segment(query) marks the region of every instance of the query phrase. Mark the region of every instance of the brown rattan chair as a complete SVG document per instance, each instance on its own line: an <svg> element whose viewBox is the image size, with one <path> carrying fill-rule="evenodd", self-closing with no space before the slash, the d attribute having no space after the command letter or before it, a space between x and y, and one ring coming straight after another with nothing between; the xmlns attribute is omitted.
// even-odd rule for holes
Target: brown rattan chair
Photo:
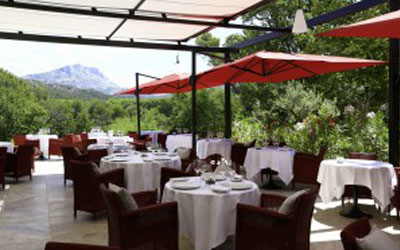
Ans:
<svg viewBox="0 0 400 250"><path fill-rule="evenodd" d="M29 145L34 147L34 156L36 157L40 157L41 155L40 145L40 141L39 139L33 140L26 139L24 144L22 145Z"/></svg>
<svg viewBox="0 0 400 250"><path fill-rule="evenodd" d="M20 145L15 153L7 153L6 160L6 167L5 171L6 175L12 177L17 183L20 177L29 176L30 180L32 180L32 169L34 169L34 147L30 145Z"/></svg>
<svg viewBox="0 0 400 250"><path fill-rule="evenodd" d="M53 138L49 139L49 159L51 155L62 156L61 146L63 141L62 139L56 139Z"/></svg>
<svg viewBox="0 0 400 250"><path fill-rule="evenodd" d="M342 230L340 235L344 250L357 250L359 249L356 242L356 238L363 238L369 234L371 230L371 226L369 222L368 218L364 218L357 220L348 225Z"/></svg>
<svg viewBox="0 0 400 250"><path fill-rule="evenodd" d="M166 144L167 134L162 133L157 135L157 139L158 143L162 146L163 149L166 149Z"/></svg>
<svg viewBox="0 0 400 250"><path fill-rule="evenodd" d="M89 150L87 153L87 160L95 162L98 166L100 166L100 162L102 157L104 157L108 155L108 150L106 149L96 149L94 150Z"/></svg>
<svg viewBox="0 0 400 250"><path fill-rule="evenodd" d="M254 147L256 142L256 140L251 141L253 142L247 143L235 143L232 145L231 154L231 158L232 162L234 162L236 166L236 171L239 175L240 171L240 166L243 166L247 152L248 149Z"/></svg>
<svg viewBox="0 0 400 250"><path fill-rule="evenodd" d="M71 163L72 160L76 160L79 157L83 158L81 153L77 148L69 146L62 146L61 149L63 157L64 169L64 185L66 185L66 181L69 180L73 180L72 171L72 167L73 167Z"/></svg>
<svg viewBox="0 0 400 250"><path fill-rule="evenodd" d="M375 153L354 152L350 152L348 155L349 159L356 159L373 160L377 160L379 156ZM372 199L372 196L371 191L368 187L364 186L358 186L357 184L358 194L358 198L367 199ZM342 199L342 208L344 205L345 199L348 198L352 198L353 196L354 185L345 185L344 194L343 192Z"/></svg>
<svg viewBox="0 0 400 250"><path fill-rule="evenodd" d="M97 144L97 139L84 139L82 140L83 146L83 152L86 153L88 152L88 148L90 146L88 145Z"/></svg>
<svg viewBox="0 0 400 250"><path fill-rule="evenodd" d="M107 189L105 185L101 183L100 188L106 204L108 219L108 224L109 246L118 246L123 250L137 250L141 249L152 250L178 250L178 215L176 202L157 204L157 191L150 191L131 194L140 208L130 211L124 211L118 198L116 193Z"/></svg>
<svg viewBox="0 0 400 250"><path fill-rule="evenodd" d="M128 136L134 139L135 140L137 140L139 136L137 132L135 131L128 131Z"/></svg>
<svg viewBox="0 0 400 250"><path fill-rule="evenodd" d="M1 184L4 191L5 187L5 179L4 177L6 166L7 148L5 147L0 147L0 184Z"/></svg>
<svg viewBox="0 0 400 250"><path fill-rule="evenodd" d="M321 146L318 155L314 155L309 153L297 152L294 157L293 168L293 173L292 188L295 188L296 183L300 183L318 185L317 178L320 165L321 162L324 158L326 150L326 146Z"/></svg>
<svg viewBox="0 0 400 250"><path fill-rule="evenodd" d="M74 243L70 243L52 242L47 242L45 248L45 250L119 250L119 248L117 247L100 246L96 245L91 245Z"/></svg>
<svg viewBox="0 0 400 250"><path fill-rule="evenodd" d="M163 193L165 185L170 179L171 178L184 177L195 176L191 173L188 173L188 172L172 168L164 167L162 168L161 169L160 188L160 197L162 198Z"/></svg>
<svg viewBox="0 0 400 250"><path fill-rule="evenodd" d="M88 212L95 214L100 211L105 210L105 205L98 186L102 183L108 185L108 183L112 183L119 186L124 186L124 169L116 169L101 173L93 168L98 168L98 166L92 162L88 161L84 162L72 160L71 162L72 166L73 181L74 195L74 218L77 214L77 210Z"/></svg>
<svg viewBox="0 0 400 250"><path fill-rule="evenodd" d="M62 144L62 147L75 147L81 152L83 152L83 142L80 136L81 135L68 134L64 136Z"/></svg>
<svg viewBox="0 0 400 250"><path fill-rule="evenodd" d="M314 187L300 196L299 196L294 208L292 215L285 215L276 211L286 198L282 196L269 194L263 194L261 198L261 207L239 204L237 206L236 233L236 250L256 250L260 249L277 250L310 250L310 234L311 220L313 213L314 205L318 192L319 187Z"/></svg>
<svg viewBox="0 0 400 250"><path fill-rule="evenodd" d="M15 134L13 138L14 142L14 145L17 147L21 145L24 145L26 140L26 136L24 135L19 134Z"/></svg>

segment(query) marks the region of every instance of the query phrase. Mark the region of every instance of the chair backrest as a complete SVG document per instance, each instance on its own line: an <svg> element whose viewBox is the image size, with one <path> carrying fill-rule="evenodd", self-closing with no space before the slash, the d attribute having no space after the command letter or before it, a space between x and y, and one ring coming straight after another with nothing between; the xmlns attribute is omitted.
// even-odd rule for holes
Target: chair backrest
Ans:
<svg viewBox="0 0 400 250"><path fill-rule="evenodd" d="M78 206L78 208L83 207L90 208L105 209L104 202L99 189L100 182L100 178L98 178L98 172L95 172L93 168L98 168L93 162L86 161L86 162L71 160L72 170L73 183L74 189L74 201Z"/></svg>
<svg viewBox="0 0 400 250"><path fill-rule="evenodd" d="M109 245L112 246L120 246L122 243L120 227L120 216L119 214L122 209L118 200L117 194L114 192L109 190L104 184L100 184L100 190L104 200L107 212L108 220L108 233Z"/></svg>
<svg viewBox="0 0 400 250"><path fill-rule="evenodd" d="M343 229L340 234L342 243L344 248L344 250L358 250L359 248L357 247L356 238L362 238L369 234L371 230L371 227L368 218L363 218L358 220L351 223L344 228Z"/></svg>
<svg viewBox="0 0 400 250"><path fill-rule="evenodd" d="M162 148L166 149L164 148L166 148L166 143L167 135L163 133L162 134L158 134L157 137L158 143L161 144Z"/></svg>
<svg viewBox="0 0 400 250"><path fill-rule="evenodd" d="M84 140L88 140L89 138L88 139L88 134L86 133L81 133L80 135L82 142Z"/></svg>
<svg viewBox="0 0 400 250"><path fill-rule="evenodd" d="M64 166L69 166L71 160L75 159L81 155L81 154L78 149L72 146L62 146L61 148L64 164Z"/></svg>
<svg viewBox="0 0 400 250"><path fill-rule="evenodd" d="M7 154L7 147L0 147L0 157L5 157Z"/></svg>
<svg viewBox="0 0 400 250"><path fill-rule="evenodd" d="M296 249L309 249L310 239L311 220L313 215L314 207L315 202L318 195L319 189L318 185L310 188L307 192L299 197L298 201L295 205L296 207L294 211L293 215L297 222L296 237Z"/></svg>
<svg viewBox="0 0 400 250"><path fill-rule="evenodd" d="M35 140L32 140L26 139L24 144L22 145L30 145L40 150L40 141L39 139Z"/></svg>
<svg viewBox="0 0 400 250"><path fill-rule="evenodd" d="M372 160L376 160L378 159L378 155L375 153L359 152L349 152L348 155L350 159L357 159Z"/></svg>
<svg viewBox="0 0 400 250"><path fill-rule="evenodd" d="M24 135L16 134L15 136L14 134L13 141L14 139L14 144L17 146L23 145L25 144L26 136Z"/></svg>
<svg viewBox="0 0 400 250"><path fill-rule="evenodd" d="M17 165L18 171L28 172L32 170L30 169L33 169L34 159L34 155L35 151L33 146L29 145L19 145L16 153L17 161Z"/></svg>
<svg viewBox="0 0 400 250"><path fill-rule="evenodd" d="M108 150L106 149L97 149L93 150L89 150L87 154L88 156L88 160L91 161L95 162L96 164L100 164L99 163L102 157L108 156Z"/></svg>

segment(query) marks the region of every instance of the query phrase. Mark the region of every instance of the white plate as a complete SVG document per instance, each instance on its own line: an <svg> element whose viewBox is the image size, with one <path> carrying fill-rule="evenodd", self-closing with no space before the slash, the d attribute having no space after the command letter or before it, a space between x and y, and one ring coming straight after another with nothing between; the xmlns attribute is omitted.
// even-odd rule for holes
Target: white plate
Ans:
<svg viewBox="0 0 400 250"><path fill-rule="evenodd" d="M121 158L117 159L119 158L115 158L110 160L112 162L128 162L128 159Z"/></svg>
<svg viewBox="0 0 400 250"><path fill-rule="evenodd" d="M143 159L144 162L153 162L153 160L151 159Z"/></svg>
<svg viewBox="0 0 400 250"><path fill-rule="evenodd" d="M227 193L232 189L226 186L218 185L211 185L210 187L212 191L216 192L217 193Z"/></svg>
<svg viewBox="0 0 400 250"><path fill-rule="evenodd" d="M231 183L231 189L234 190L246 190L252 188L252 185L250 183L242 182L238 182L236 183Z"/></svg>
<svg viewBox="0 0 400 250"><path fill-rule="evenodd" d="M173 183L182 182L186 182L190 180L190 177L177 177L173 178L170 178L170 181Z"/></svg>
<svg viewBox="0 0 400 250"><path fill-rule="evenodd" d="M169 161L172 159L168 158L154 158L154 160L159 161Z"/></svg>
<svg viewBox="0 0 400 250"><path fill-rule="evenodd" d="M226 180L226 176L222 175L214 175L213 178L217 181L222 181Z"/></svg>
<svg viewBox="0 0 400 250"><path fill-rule="evenodd" d="M129 155L125 153L120 153L122 154L114 154L115 157L128 157Z"/></svg>
<svg viewBox="0 0 400 250"><path fill-rule="evenodd" d="M190 190L197 189L201 187L201 184L197 182L179 182L175 183L172 183L172 187L175 189L184 190Z"/></svg>
<svg viewBox="0 0 400 250"><path fill-rule="evenodd" d="M243 176L239 175L235 174L237 175L235 175L229 179L233 182L241 182L243 180Z"/></svg>

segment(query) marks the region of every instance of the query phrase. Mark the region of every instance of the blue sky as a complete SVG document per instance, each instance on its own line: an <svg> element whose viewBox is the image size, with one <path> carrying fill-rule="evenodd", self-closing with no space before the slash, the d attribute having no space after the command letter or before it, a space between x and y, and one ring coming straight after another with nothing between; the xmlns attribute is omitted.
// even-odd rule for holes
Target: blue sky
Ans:
<svg viewBox="0 0 400 250"><path fill-rule="evenodd" d="M6 40L0 40L0 68L3 68L19 76L23 76L28 74L44 72L59 68L66 65L79 63L83 65L97 68L107 77L122 87L127 88L133 86L135 71L160 77L177 71L184 72L190 72L191 68L191 54L187 52L119 48L115 48L92 46L70 45L33 42L29 42ZM220 37L222 42L224 42L224 38L230 34L237 32L238 30L216 29L212 31L213 35ZM210 67L202 56L198 56L197 63L199 72ZM179 54L180 64L178 69L175 63L177 54Z"/></svg>

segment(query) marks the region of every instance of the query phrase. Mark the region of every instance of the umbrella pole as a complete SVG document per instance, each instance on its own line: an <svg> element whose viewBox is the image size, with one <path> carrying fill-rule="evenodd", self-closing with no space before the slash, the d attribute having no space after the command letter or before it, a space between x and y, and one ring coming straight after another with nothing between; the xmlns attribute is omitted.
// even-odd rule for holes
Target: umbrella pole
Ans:
<svg viewBox="0 0 400 250"><path fill-rule="evenodd" d="M400 77L400 45L398 39L390 39L389 67L389 96L388 100L389 108L389 161L395 166L399 166L400 136L400 131L399 124L400 120L399 113L400 109L399 100L399 95L400 87L399 89ZM395 11L400 9L400 0L390 0L390 10Z"/></svg>
<svg viewBox="0 0 400 250"><path fill-rule="evenodd" d="M139 73L136 73L136 88L135 92L136 96L137 114L137 132L140 137L141 132L140 123L140 97L139 80Z"/></svg>
<svg viewBox="0 0 400 250"><path fill-rule="evenodd" d="M228 139L231 138L232 134L232 120L231 101L231 86L229 82L227 82L224 87L225 101L225 108L224 106L225 114L225 126L224 137ZM231 62L230 61L230 55L229 53L225 53L225 63Z"/></svg>
<svg viewBox="0 0 400 250"><path fill-rule="evenodd" d="M192 143L192 147L195 151L196 149L196 141L197 129L196 125L197 121L196 112L196 87L197 89L196 82L197 82L196 75L196 52L192 50L192 73L191 77L192 97L191 117Z"/></svg>

